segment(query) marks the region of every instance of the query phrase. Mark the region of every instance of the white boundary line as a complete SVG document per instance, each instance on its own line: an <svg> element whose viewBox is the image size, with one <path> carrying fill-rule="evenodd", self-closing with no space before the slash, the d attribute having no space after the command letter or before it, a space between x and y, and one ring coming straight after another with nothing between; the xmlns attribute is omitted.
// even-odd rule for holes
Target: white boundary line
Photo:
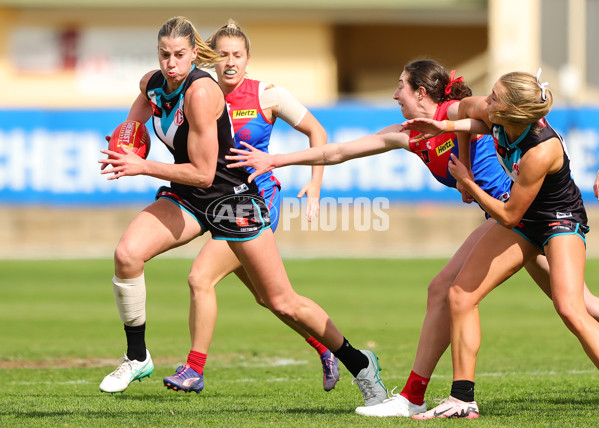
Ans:
<svg viewBox="0 0 599 428"><path fill-rule="evenodd" d="M546 377L562 375L580 375L597 374L597 369L592 370L540 371L506 372L478 373L476 377L484 377L529 376ZM268 383L291 382L313 382L314 378L296 377L292 378L286 377L270 377L266 378L246 378L230 380L220 378L219 382L226 383L252 383L257 382ZM86 379L65 381L47 382L8 382L9 385L23 386L36 385L84 385L97 383ZM394 376L385 376L384 381L399 379L405 379L405 376ZM158 383L162 384L162 379L144 379L144 383ZM433 375L433 378L443 379L452 378L452 375ZM347 379L352 379L348 372L347 376L341 376ZM268 365L256 365L250 367L263 367ZM305 364L301 362L287 365ZM286 365L284 364L277 364L280 366ZM245 365L246 368L251 365Z"/></svg>

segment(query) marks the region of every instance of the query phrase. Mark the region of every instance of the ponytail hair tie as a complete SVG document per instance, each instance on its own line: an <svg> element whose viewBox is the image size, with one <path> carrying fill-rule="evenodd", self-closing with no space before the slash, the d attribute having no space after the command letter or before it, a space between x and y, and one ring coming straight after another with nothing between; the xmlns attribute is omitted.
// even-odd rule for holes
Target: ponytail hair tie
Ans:
<svg viewBox="0 0 599 428"><path fill-rule="evenodd" d="M450 80L448 84L446 86L444 91L445 95L449 95L451 92L452 85L455 83L459 83L464 81L463 75L457 78L455 78L456 70L452 70L450 74Z"/></svg>
<svg viewBox="0 0 599 428"><path fill-rule="evenodd" d="M539 87L541 90L541 97L543 101L547 101L547 96L546 91L549 84L550 83L546 82L541 83L540 81L540 77L542 69L540 68L539 67L536 77L536 82Z"/></svg>

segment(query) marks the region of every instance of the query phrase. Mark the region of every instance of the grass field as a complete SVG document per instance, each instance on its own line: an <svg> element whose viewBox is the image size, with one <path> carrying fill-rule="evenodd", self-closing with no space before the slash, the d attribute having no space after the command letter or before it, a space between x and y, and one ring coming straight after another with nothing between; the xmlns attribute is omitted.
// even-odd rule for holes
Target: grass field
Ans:
<svg viewBox="0 0 599 428"><path fill-rule="evenodd" d="M125 350L124 333L114 304L110 282L112 266L109 260L37 261L0 261L0 427L138 427L229 426L233 427L380 426L581 427L599 426L599 375L577 341L560 321L551 304L525 274L518 274L492 293L481 305L483 341L478 360L476 394L482 416L477 421L447 420L418 422L404 419L373 419L356 416L353 409L361 404L361 395L345 368L336 389L326 394L321 387L321 370L317 353L261 306L254 304L251 296L235 278L228 278L218 286L219 320L205 371L206 388L200 395L169 392L162 386L162 377L172 374L189 350L187 273L191 260L157 259L147 264L148 312L147 342L156 366L153 378L132 384L124 394L102 394L97 387ZM287 260L286 265L294 287L323 306L355 347L373 349L380 358L383 379L388 388L402 387L411 368L425 307L427 283L442 266L444 260ZM451 360L448 352L439 364L425 397L430 407L448 395L451 381ZM599 294L599 260L590 260L587 265L587 281L593 291Z"/></svg>

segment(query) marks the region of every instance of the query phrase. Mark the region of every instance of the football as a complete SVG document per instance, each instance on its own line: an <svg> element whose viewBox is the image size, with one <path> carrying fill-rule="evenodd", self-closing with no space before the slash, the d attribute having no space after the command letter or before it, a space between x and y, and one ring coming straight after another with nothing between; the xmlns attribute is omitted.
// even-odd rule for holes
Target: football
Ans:
<svg viewBox="0 0 599 428"><path fill-rule="evenodd" d="M150 135L146 126L141 122L133 120L127 120L119 125L113 132L109 142L109 150L121 153L124 153L121 147L126 147L131 150L139 156L145 159L149 153L150 147Z"/></svg>

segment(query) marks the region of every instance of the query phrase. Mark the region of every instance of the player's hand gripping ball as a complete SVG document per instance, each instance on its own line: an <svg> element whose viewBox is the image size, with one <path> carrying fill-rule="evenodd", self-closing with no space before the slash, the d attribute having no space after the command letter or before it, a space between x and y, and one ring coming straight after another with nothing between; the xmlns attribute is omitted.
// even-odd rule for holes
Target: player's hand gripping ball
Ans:
<svg viewBox="0 0 599 428"><path fill-rule="evenodd" d="M127 120L118 126L113 132L109 142L109 150L125 154L121 147L126 147L142 158L146 158L150 149L150 135L146 126L141 122L133 120Z"/></svg>

